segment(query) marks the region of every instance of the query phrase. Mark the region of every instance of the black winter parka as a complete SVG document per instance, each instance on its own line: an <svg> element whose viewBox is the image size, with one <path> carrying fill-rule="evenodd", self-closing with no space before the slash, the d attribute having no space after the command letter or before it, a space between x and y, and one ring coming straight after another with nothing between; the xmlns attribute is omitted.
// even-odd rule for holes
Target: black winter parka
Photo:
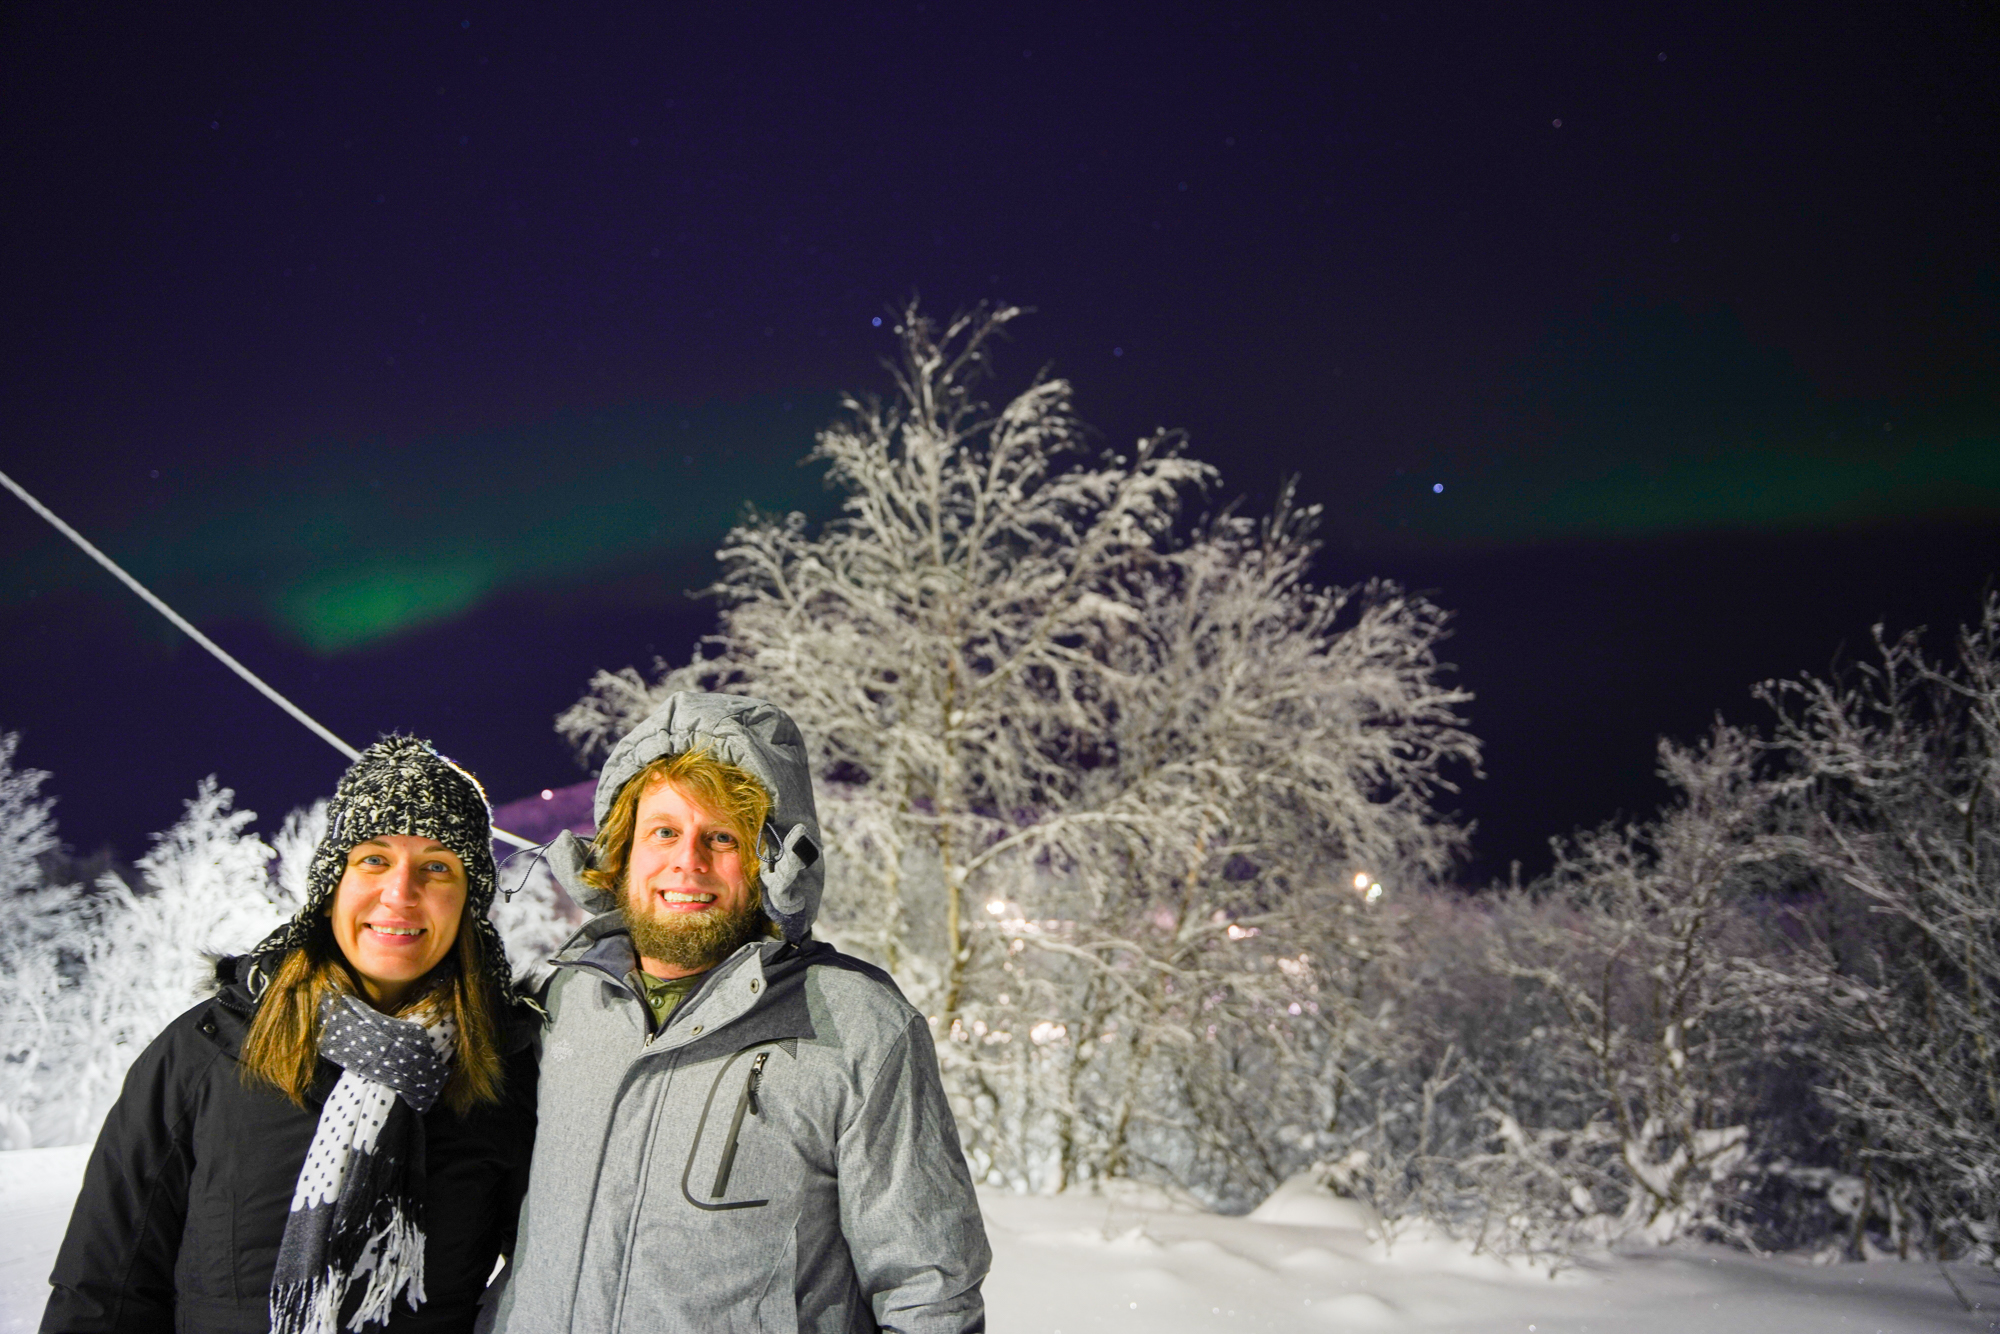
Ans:
<svg viewBox="0 0 2000 1334"><path fill-rule="evenodd" d="M134 1063L88 1160L82 1188L55 1265L41 1334L267 1334L269 1288L297 1177L340 1068L324 1060L303 1110L270 1087L245 1085L237 1061L255 1003L239 975L248 976L248 959L229 958L218 963L219 993L174 1020ZM503 1029L505 1084L501 1104L477 1108L462 1118L440 1102L425 1115L425 1302L415 1313L398 1299L389 1334L469 1332L497 1256L510 1251L533 1143L536 1105L535 1013L521 1006Z"/></svg>

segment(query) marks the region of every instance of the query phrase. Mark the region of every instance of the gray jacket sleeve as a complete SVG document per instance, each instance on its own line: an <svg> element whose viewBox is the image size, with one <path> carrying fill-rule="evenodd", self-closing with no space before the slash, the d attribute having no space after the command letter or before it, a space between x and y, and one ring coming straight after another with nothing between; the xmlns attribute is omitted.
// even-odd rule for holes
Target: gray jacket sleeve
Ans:
<svg viewBox="0 0 2000 1334"><path fill-rule="evenodd" d="M985 1329L981 1284L992 1258L954 1120L942 1089L935 1052L923 1016L914 1015L865 1090L858 1113L840 1131L837 1151L841 1222L855 1270L881 1330L904 1334L974 1334Z"/></svg>

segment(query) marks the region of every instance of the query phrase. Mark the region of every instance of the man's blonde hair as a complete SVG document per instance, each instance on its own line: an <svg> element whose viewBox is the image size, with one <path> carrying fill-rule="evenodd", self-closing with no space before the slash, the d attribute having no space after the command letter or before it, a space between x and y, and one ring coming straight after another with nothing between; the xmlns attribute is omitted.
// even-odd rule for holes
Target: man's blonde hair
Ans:
<svg viewBox="0 0 2000 1334"><path fill-rule="evenodd" d="M637 807L642 797L663 783L671 783L691 801L720 820L738 839L750 885L756 887L760 871L759 837L772 805L772 797L756 777L739 767L720 760L704 749L693 749L654 760L621 788L592 843L591 867L583 872L585 881L598 889L622 896L633 841Z"/></svg>

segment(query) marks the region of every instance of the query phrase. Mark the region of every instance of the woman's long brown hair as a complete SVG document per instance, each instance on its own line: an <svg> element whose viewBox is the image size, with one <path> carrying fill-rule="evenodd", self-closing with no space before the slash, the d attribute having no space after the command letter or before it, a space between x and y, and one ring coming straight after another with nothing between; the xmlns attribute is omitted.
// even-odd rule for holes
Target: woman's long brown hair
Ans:
<svg viewBox="0 0 2000 1334"><path fill-rule="evenodd" d="M330 994L364 994L334 942L328 920L316 916L308 941L285 955L257 1005L239 1061L245 1083L268 1083L301 1108L317 1073L321 1005ZM503 1083L495 1000L486 984L479 933L472 928L469 905L462 918L450 961L433 971L431 984L417 990L397 1013L403 1014L435 1000L457 1024L457 1049L441 1100L460 1116L480 1104L498 1103Z"/></svg>

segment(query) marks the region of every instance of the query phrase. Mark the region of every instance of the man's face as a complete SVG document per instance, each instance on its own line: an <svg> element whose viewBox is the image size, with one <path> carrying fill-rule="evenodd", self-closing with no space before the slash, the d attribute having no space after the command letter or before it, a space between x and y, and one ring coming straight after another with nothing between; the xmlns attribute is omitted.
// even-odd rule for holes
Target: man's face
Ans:
<svg viewBox="0 0 2000 1334"><path fill-rule="evenodd" d="M641 795L637 805L622 911L646 970L662 978L688 976L714 966L755 935L758 925L758 897L750 879L749 852L730 828L671 783L663 781Z"/></svg>

